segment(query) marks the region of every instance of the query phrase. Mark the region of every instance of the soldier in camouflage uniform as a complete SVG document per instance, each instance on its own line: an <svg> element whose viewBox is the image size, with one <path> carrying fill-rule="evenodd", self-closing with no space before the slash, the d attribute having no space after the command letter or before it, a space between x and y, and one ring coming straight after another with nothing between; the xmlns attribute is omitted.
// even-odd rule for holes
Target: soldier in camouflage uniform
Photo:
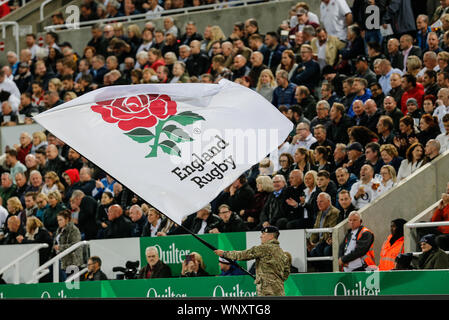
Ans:
<svg viewBox="0 0 449 320"><path fill-rule="evenodd" d="M279 235L278 227L270 226L262 229L261 238L261 245L253 247L247 250L241 251L232 251L214 250L218 256L234 260L249 260L256 259L256 277L255 282L258 296L285 296L284 286L284 282L288 277L290 273L291 259L280 247L278 239Z"/></svg>

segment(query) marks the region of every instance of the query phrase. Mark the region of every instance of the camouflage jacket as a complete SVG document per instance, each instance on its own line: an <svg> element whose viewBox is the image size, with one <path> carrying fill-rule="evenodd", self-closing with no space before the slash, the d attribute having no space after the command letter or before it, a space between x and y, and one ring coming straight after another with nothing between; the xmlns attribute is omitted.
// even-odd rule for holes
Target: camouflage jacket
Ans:
<svg viewBox="0 0 449 320"><path fill-rule="evenodd" d="M278 240L270 240L270 241L243 251L227 251L224 253L224 257L234 260L256 260L255 264L256 276L255 282L258 294L264 296L269 295L284 296L284 282L288 277L290 273L290 260L289 258L280 247Z"/></svg>

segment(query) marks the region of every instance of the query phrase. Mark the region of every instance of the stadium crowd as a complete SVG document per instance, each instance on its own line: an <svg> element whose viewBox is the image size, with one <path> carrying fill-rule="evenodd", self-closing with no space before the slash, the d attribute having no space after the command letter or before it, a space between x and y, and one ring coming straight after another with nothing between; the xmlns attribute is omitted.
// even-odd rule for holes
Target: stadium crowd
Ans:
<svg viewBox="0 0 449 320"><path fill-rule="evenodd" d="M44 46L38 46L34 34L26 35L27 47L18 55L8 51L8 63L0 71L1 126L33 123L32 116L100 87L117 85L147 83L216 83L222 79L231 80L258 92L295 124L294 129L279 149L241 176L206 207L186 217L181 227L177 225L49 132L22 133L18 145L8 146L1 159L0 218L5 244L47 241L56 253L69 244L81 240L183 234L186 228L198 234L258 230L269 225L284 229L332 227L347 218L350 213L364 207L449 148L449 0L445 0L432 12L411 1L355 1L351 9L344 0L321 0L320 12L310 12L307 3L301 2L291 8L277 29L261 34L258 26L264 22L251 18L233 24L233 32L226 36L219 25L210 25L199 31L194 20L177 27L175 17L164 17L163 29L156 28L150 18L142 29L136 23L125 26L120 22L105 24L93 23L90 38L82 52L74 52L68 39L60 39L56 32L46 32ZM89 20L117 16L127 11L147 12L160 6L173 8L177 1L108 1L103 15L94 15L103 4L92 0L84 0L81 8ZM329 233L312 234L308 243L309 256L327 256L331 253L332 241ZM373 30L367 26L365 10L368 3L377 4L381 13L381 24ZM435 215L442 220L448 220L449 201L445 198ZM74 230L69 238L60 236L68 226ZM440 234L448 234L447 228L440 228ZM110 15L114 6L117 13Z"/></svg>

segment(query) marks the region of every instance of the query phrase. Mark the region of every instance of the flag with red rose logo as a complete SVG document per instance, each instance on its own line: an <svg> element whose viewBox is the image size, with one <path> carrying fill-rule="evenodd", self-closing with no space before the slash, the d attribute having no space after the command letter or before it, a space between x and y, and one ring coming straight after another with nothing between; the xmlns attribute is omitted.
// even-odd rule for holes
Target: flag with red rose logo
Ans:
<svg viewBox="0 0 449 320"><path fill-rule="evenodd" d="M242 174L282 144L293 128L293 124L270 103L254 91L226 80L222 80L217 84L155 84L105 87L88 93L33 117L36 121L63 141L178 224L184 216L196 212L212 200Z"/></svg>

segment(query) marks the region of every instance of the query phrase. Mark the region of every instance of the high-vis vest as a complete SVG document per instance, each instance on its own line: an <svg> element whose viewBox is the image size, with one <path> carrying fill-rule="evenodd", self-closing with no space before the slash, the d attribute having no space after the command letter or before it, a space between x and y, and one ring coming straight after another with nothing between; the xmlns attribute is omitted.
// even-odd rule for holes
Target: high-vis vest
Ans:
<svg viewBox="0 0 449 320"><path fill-rule="evenodd" d="M361 259L365 262L366 266L374 266L375 269L377 269L375 262L374 249L373 250L374 240L368 251ZM357 238L357 240L359 240L363 234L364 232L368 232L372 233L368 228L364 227L359 231Z"/></svg>
<svg viewBox="0 0 449 320"><path fill-rule="evenodd" d="M384 243L381 250L380 258L380 262L378 268L381 271L392 270L394 267L394 262L397 255L404 252L404 237L401 237L394 242L391 246L390 242L392 235L390 234L387 239Z"/></svg>

